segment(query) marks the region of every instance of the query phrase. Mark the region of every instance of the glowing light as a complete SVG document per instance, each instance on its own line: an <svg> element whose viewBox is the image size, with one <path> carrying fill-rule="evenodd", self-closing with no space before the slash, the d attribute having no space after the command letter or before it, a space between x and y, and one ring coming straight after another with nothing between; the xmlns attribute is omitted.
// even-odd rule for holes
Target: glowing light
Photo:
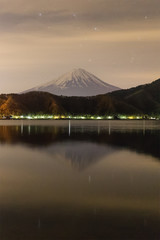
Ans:
<svg viewBox="0 0 160 240"><path fill-rule="evenodd" d="M55 119L59 119L61 117L57 116L52 117Z"/></svg>
<svg viewBox="0 0 160 240"><path fill-rule="evenodd" d="M134 116L129 116L128 119L132 120L133 118L134 120Z"/></svg>
<svg viewBox="0 0 160 240"><path fill-rule="evenodd" d="M94 120L107 119L109 120L114 119L114 116L110 115L103 116L87 115L78 115L74 116L70 115L46 115L48 114L41 115L36 114L38 115L31 114L33 115L23 115L17 116L19 115L13 115L8 117L8 116L1 115L0 118L3 119L38 119L45 119L43 120L52 119L86 119L90 119ZM144 116L136 115L132 116L124 115L117 115L117 118L121 120L135 120L142 119L159 120L160 118L160 116L150 116L146 115Z"/></svg>
<svg viewBox="0 0 160 240"><path fill-rule="evenodd" d="M108 116L107 119L113 119L113 117L112 116Z"/></svg>
<svg viewBox="0 0 160 240"><path fill-rule="evenodd" d="M119 118L122 119L127 119L127 116L123 115L120 115Z"/></svg>

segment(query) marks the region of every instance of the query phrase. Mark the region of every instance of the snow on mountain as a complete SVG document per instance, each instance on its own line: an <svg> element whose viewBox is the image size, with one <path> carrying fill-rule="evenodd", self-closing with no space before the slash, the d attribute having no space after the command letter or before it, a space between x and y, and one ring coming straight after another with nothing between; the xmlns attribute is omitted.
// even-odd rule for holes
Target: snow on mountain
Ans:
<svg viewBox="0 0 160 240"><path fill-rule="evenodd" d="M114 91L119 90L119 88L104 82L92 74L83 69L74 69L74 70L63 75L57 79L54 80L43 85L30 89L24 92L37 91L42 91L51 93L56 95L73 96L94 96L100 94L102 94Z"/></svg>

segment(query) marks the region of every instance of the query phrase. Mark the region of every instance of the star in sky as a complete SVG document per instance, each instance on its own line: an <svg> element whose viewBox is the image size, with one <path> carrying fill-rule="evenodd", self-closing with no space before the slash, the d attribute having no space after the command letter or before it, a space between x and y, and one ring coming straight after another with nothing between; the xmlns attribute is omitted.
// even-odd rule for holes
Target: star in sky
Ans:
<svg viewBox="0 0 160 240"><path fill-rule="evenodd" d="M77 14L75 13L72 14L73 17L77 17Z"/></svg>

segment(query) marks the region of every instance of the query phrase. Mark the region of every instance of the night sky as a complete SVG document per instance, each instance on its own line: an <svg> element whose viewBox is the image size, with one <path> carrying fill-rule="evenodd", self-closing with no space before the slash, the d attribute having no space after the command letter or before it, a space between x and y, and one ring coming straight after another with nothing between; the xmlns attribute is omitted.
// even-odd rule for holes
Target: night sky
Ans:
<svg viewBox="0 0 160 240"><path fill-rule="evenodd" d="M160 77L160 0L0 0L0 93L19 92L35 86L52 80L65 73L75 68L83 68L105 81L116 86L123 88L127 88L141 84L148 83Z"/></svg>

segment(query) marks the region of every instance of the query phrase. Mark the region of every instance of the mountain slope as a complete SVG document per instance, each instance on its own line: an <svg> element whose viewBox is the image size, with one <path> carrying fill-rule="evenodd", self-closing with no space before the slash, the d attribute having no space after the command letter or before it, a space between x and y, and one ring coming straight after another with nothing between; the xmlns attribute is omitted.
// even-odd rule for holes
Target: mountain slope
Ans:
<svg viewBox="0 0 160 240"><path fill-rule="evenodd" d="M48 93L38 92L29 92L31 93L21 94L22 95L14 94L5 94L0 95L0 115L7 115L5 116L12 115L33 114L37 114L41 113L46 114L63 114L65 111L59 102L58 97Z"/></svg>
<svg viewBox="0 0 160 240"><path fill-rule="evenodd" d="M152 82L153 83L137 86L137 87L125 90L121 90L110 94L109 95L117 99L117 101L122 101L138 109L145 114L158 113L160 113L160 79L157 80Z"/></svg>
<svg viewBox="0 0 160 240"><path fill-rule="evenodd" d="M92 74L82 69L74 69L74 70L65 74L57 79L35 88L30 89L24 92L36 91L40 91L47 92L57 95L70 96L94 96L100 94L102 94L114 91L119 90L119 88L106 83L102 81L98 78Z"/></svg>
<svg viewBox="0 0 160 240"><path fill-rule="evenodd" d="M17 94L13 94L5 95L5 99L3 99L3 95L0 95L0 115L4 115L6 116L11 115L15 115L40 114L47 114L60 115L64 114L69 115L82 115L86 114L95 115L116 114L120 113L127 114L135 113L139 113L139 110L121 101L118 101L114 98L110 96L106 95L101 95L93 97L67 97L57 96L44 92L31 92L19 95Z"/></svg>
<svg viewBox="0 0 160 240"><path fill-rule="evenodd" d="M149 84L140 86L126 90L121 90L110 93L107 94L89 97L76 97L56 96L46 92L31 92L23 94L16 94L0 95L0 114L3 115L26 114L34 113L35 114L43 113L44 114L51 114L82 115L86 114L95 115L113 115L124 114L128 115L137 114L145 115L146 114L150 115L153 114L160 115L160 79Z"/></svg>

